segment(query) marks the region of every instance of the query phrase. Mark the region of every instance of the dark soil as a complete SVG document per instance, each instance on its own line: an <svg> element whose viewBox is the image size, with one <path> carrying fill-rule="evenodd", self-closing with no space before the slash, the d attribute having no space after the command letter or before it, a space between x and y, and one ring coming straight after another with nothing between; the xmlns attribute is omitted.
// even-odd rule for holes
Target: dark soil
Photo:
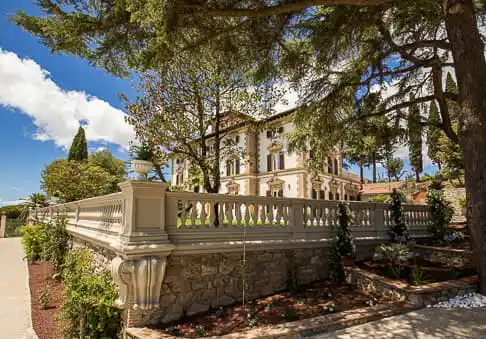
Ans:
<svg viewBox="0 0 486 339"><path fill-rule="evenodd" d="M296 292L286 291L252 301L246 305L246 309L242 307L241 303L189 317L185 317L175 323L162 325L158 328L164 330L169 334L189 338L207 336L218 336L230 333L243 331L253 327L259 327L304 319L324 315L333 312L339 312L359 308L366 307L371 298L359 292L354 286L346 284L335 284L327 281L323 281L300 287ZM374 304L381 301L375 299Z"/></svg>
<svg viewBox="0 0 486 339"><path fill-rule="evenodd" d="M29 283L31 295L31 305L33 326L35 331L40 339L62 339L63 325L62 321L57 319L56 315L60 310L60 306L64 302L63 287L63 283L59 281L50 278L52 274L52 264L45 262L29 263ZM49 296L45 309L39 299L42 292L46 286L48 286Z"/></svg>
<svg viewBox="0 0 486 339"><path fill-rule="evenodd" d="M401 264L401 270L398 270L398 265L390 266L384 263L371 261L358 262L357 266L371 272L391 279L398 280L414 285L419 285L456 279L468 276L472 276L476 274L475 268L467 268L459 266L446 266L438 262L433 262L421 257L417 257L407 263ZM416 274L416 279L414 279L414 271L421 276L417 279L418 274Z"/></svg>

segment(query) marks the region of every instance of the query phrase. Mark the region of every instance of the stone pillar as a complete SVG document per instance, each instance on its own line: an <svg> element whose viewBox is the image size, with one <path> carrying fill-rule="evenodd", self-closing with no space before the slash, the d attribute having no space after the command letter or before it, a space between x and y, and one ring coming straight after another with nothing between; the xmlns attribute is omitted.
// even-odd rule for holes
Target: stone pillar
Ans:
<svg viewBox="0 0 486 339"><path fill-rule="evenodd" d="M120 240L117 257L112 260L111 267L113 278L119 288L119 297L116 303L124 310L124 320L127 327L147 325L158 319L157 313L160 306L160 297L167 264L167 258L175 247L169 240L165 229L166 211L165 195L168 185L164 183L159 183L136 181L127 181L120 184L124 197L125 211L123 229L120 235Z"/></svg>
<svg viewBox="0 0 486 339"><path fill-rule="evenodd" d="M5 234L6 226L6 222L7 216L5 211L2 211L2 213L0 219L0 238L4 238Z"/></svg>

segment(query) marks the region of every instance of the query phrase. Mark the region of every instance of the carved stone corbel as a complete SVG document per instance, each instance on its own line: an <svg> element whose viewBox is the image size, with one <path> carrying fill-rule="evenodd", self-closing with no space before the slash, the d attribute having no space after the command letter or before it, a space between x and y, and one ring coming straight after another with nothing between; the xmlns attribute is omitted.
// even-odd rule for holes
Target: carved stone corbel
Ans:
<svg viewBox="0 0 486 339"><path fill-rule="evenodd" d="M134 259L124 260L118 256L112 260L112 271L113 277L119 288L119 297L117 301L119 307L124 308L133 301L131 306L135 309L149 310L160 307L160 297L162 285L166 270L167 257L153 256L147 256Z"/></svg>

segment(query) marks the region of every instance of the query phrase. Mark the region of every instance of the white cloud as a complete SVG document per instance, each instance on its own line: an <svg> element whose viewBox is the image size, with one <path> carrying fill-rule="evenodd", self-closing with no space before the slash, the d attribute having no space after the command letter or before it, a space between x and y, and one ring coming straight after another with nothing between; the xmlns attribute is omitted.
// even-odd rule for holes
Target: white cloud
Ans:
<svg viewBox="0 0 486 339"><path fill-rule="evenodd" d="M134 131L124 120L124 113L120 110L113 107L108 103L98 98L81 91L66 91L61 88L49 78L49 72L41 68L41 66L31 59L21 59L14 53L0 49L0 104L23 112L32 118L37 130L32 137L37 140L42 141L52 140L59 146L65 148L69 146L79 126L79 121L84 121L87 139L92 142L108 142L127 147L130 140L134 139Z"/></svg>
<svg viewBox="0 0 486 339"><path fill-rule="evenodd" d="M284 93L282 97L273 107L273 110L278 113L297 107L299 99L298 92L293 89L288 81L283 81L282 83L276 86L278 91L283 91Z"/></svg>

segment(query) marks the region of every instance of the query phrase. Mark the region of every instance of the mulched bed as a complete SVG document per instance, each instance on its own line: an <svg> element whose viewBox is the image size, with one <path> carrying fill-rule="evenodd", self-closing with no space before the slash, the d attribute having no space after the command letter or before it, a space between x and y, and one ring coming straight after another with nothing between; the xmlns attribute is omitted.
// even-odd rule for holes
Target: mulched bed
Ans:
<svg viewBox="0 0 486 339"><path fill-rule="evenodd" d="M397 274L396 268L399 266L394 266L395 270L394 272L391 267L383 263L371 261L365 261L357 263L357 266L371 272L391 279L404 281L409 284L413 284L418 283L412 278L412 274L414 266L422 272L421 281L419 284L431 283L457 279L464 277L476 275L475 269L461 266L446 266L438 262L428 260L422 257L413 258L413 261L403 264L399 279L397 279L396 272Z"/></svg>
<svg viewBox="0 0 486 339"><path fill-rule="evenodd" d="M52 264L45 262L29 263L29 283L31 294L31 305L33 326L36 333L40 339L57 339L62 338L63 326L62 321L56 318L56 314L60 312L60 306L64 302L63 287L63 283L59 281L50 278L52 270ZM46 309L41 309L41 305L39 298L46 284L49 284L49 301Z"/></svg>
<svg viewBox="0 0 486 339"><path fill-rule="evenodd" d="M322 281L299 287L298 291L292 292L286 291L252 301L246 305L246 310L242 307L241 303L200 314L190 317L186 317L174 323L161 325L158 329L164 330L167 334L189 338L208 336L218 336L230 333L243 331L248 329L277 324L320 316L332 313L366 307L371 298L365 295L349 284L337 284L326 281ZM384 302L384 300L374 299L373 304Z"/></svg>

